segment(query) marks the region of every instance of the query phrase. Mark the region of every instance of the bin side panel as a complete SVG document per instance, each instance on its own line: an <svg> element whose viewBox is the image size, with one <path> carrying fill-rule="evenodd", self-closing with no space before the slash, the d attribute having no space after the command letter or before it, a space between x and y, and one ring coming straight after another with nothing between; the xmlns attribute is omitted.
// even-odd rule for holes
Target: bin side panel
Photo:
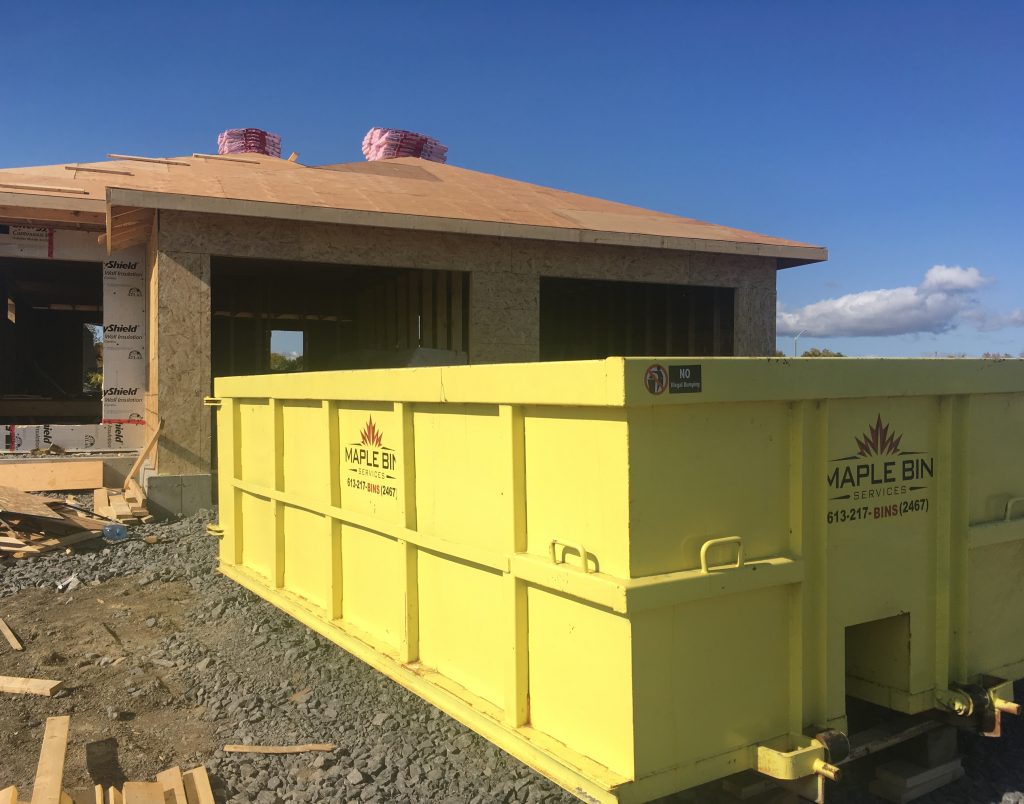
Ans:
<svg viewBox="0 0 1024 804"><path fill-rule="evenodd" d="M762 403L695 405L630 410L630 504L632 577L698 568L702 543L716 537L741 536L747 558L771 557L787 551L789 542L789 403ZM727 563L735 557L731 549L710 553L709 561Z"/></svg>
<svg viewBox="0 0 1024 804"><path fill-rule="evenodd" d="M330 610L332 568L330 521L322 515L291 507L284 507L284 588L298 595L326 612Z"/></svg>
<svg viewBox="0 0 1024 804"><path fill-rule="evenodd" d="M507 553L512 547L512 523L501 515L507 508L511 490L508 484L508 442L496 405L417 405L413 415L415 439L417 529L455 543L488 549L500 553Z"/></svg>
<svg viewBox="0 0 1024 804"><path fill-rule="evenodd" d="M1024 455L1024 394L972 395L968 431L968 462L969 518L972 525L1004 519L1006 502L1011 498L1024 496L1024 470L1020 464ZM1015 507L1014 516L1024 516L1024 505Z"/></svg>
<svg viewBox="0 0 1024 804"><path fill-rule="evenodd" d="M625 618L559 594L532 587L528 589L530 716L532 726L602 765L628 778L633 776L633 725L631 635L630 622Z"/></svg>
<svg viewBox="0 0 1024 804"><path fill-rule="evenodd" d="M1010 678L1024 677L1024 502L1012 502L1007 520L1007 505L1015 498L1024 497L1024 470L1020 467L1024 449L1024 393L977 395L971 396L966 455L969 525L967 567L967 610L963 617L967 630L965 657L968 677L981 673Z"/></svg>
<svg viewBox="0 0 1024 804"><path fill-rule="evenodd" d="M679 767L683 773L681 787L704 783L700 761L783 735L787 732L790 688L789 676L799 659L799 648L790 645L790 608L793 598L789 585L716 597L636 614L633 620L633 648L637 778Z"/></svg>
<svg viewBox="0 0 1024 804"><path fill-rule="evenodd" d="M256 400L242 399L237 402L237 413L239 420L240 479L272 489L274 485L274 425L272 409L269 400Z"/></svg>
<svg viewBox="0 0 1024 804"><path fill-rule="evenodd" d="M629 471L627 451L627 427L623 410L552 408L524 409L526 472L527 551L535 555L549 556L552 540L559 542L557 559L578 565L580 558L576 547L581 546L592 556L589 569L621 577L629 576L629 494Z"/></svg>
<svg viewBox="0 0 1024 804"><path fill-rule="evenodd" d="M500 573L466 562L421 552L418 558L419 622L419 657L422 664L438 671L476 695L498 706L503 706L503 684L509 647L503 626L505 598Z"/></svg>
<svg viewBox="0 0 1024 804"><path fill-rule="evenodd" d="M357 403L345 402L337 411L340 466L337 481L340 487L338 494L342 508L352 512L371 515L388 524L404 524L402 471L404 458L401 417L396 413L391 403Z"/></svg>
<svg viewBox="0 0 1024 804"><path fill-rule="evenodd" d="M264 577L270 586L274 585L276 542L275 538L274 503L265 497L243 492L241 496L241 520L236 527L236 539L241 539L241 549L242 563L249 569Z"/></svg>
<svg viewBox="0 0 1024 804"><path fill-rule="evenodd" d="M403 561L405 548L392 538L351 525L343 525L341 529L342 593L342 614L344 621L377 640L390 652L397 651L404 634L405 603L407 588Z"/></svg>
<svg viewBox="0 0 1024 804"><path fill-rule="evenodd" d="M323 408L319 401L289 401L281 403L281 420L283 429L282 448L283 471L281 479L283 490L310 502L321 506L329 503L330 490L329 485L331 474L327 465L328 455L327 435L324 431Z"/></svg>
<svg viewBox="0 0 1024 804"><path fill-rule="evenodd" d="M826 636L830 719L844 713L847 693L902 712L914 713L932 706L931 691L947 682L936 675L937 587L948 585L948 574L938 557L940 539L949 552L949 486L952 469L948 453L949 425L938 396L870 397L831 401L824 477L818 479L820 492L827 496L823 521L808 523L811 536L825 542L827 564L828 628ZM909 615L908 641L898 637L903 615Z"/></svg>
<svg viewBox="0 0 1024 804"><path fill-rule="evenodd" d="M1014 680L1024 676L1024 540L973 548L970 552L968 579L969 596L968 607L968 670L970 674L989 674Z"/></svg>

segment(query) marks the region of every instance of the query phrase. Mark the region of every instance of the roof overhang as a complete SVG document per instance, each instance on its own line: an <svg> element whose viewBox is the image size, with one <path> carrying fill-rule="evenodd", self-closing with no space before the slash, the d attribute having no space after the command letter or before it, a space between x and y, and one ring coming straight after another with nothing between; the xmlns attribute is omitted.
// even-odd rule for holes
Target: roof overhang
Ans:
<svg viewBox="0 0 1024 804"><path fill-rule="evenodd" d="M66 198L40 194L26 193L0 192L0 223L23 226L34 226L95 231L104 231L107 205L104 201L78 198Z"/></svg>
<svg viewBox="0 0 1024 804"><path fill-rule="evenodd" d="M169 210L308 222L327 223L456 234L491 236L572 243L650 248L774 258L779 261L779 267L790 267L828 260L827 248L812 246L793 246L665 236L557 227L346 209L251 200L188 195L112 187L107 189L107 203L110 208Z"/></svg>

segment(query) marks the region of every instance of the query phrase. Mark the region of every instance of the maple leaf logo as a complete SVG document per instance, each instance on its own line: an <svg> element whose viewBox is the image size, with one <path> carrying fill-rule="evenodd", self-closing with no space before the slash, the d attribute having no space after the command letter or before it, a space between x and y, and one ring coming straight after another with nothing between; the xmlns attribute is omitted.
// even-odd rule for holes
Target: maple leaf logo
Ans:
<svg viewBox="0 0 1024 804"><path fill-rule="evenodd" d="M867 457L896 454L900 454L900 445L903 435L896 435L895 431L890 432L889 424L883 424L879 413L875 425L869 427L868 432L861 438L855 438L859 449L859 456Z"/></svg>
<svg viewBox="0 0 1024 804"><path fill-rule="evenodd" d="M363 430L360 432L362 446L379 447L382 445L382 431L378 429L373 421L371 416Z"/></svg>

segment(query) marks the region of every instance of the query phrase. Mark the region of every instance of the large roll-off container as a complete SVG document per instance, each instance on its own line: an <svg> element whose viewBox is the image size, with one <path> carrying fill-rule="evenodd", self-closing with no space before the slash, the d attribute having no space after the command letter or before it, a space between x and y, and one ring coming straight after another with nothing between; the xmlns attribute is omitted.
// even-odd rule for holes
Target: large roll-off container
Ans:
<svg viewBox="0 0 1024 804"><path fill-rule="evenodd" d="M586 801L643 802L751 768L795 784L808 796L837 770L836 734L847 730L847 695L906 714L930 712L991 732L1013 707L1008 680L1024 676L1024 361L699 358L612 358L602 361L231 377L216 381L220 570L434 704Z"/></svg>

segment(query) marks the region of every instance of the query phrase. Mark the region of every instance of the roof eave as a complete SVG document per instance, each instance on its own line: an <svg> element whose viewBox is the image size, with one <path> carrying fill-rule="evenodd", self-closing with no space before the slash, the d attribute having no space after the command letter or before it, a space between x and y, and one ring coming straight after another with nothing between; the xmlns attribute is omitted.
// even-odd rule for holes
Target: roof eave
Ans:
<svg viewBox="0 0 1024 804"><path fill-rule="evenodd" d="M799 246L702 239L521 224L300 205L275 202L219 198L110 187L107 191L107 202L112 205L323 223L330 223L458 234L492 236L588 244L625 246L765 257L787 262L786 267L827 260L827 249L814 246Z"/></svg>

